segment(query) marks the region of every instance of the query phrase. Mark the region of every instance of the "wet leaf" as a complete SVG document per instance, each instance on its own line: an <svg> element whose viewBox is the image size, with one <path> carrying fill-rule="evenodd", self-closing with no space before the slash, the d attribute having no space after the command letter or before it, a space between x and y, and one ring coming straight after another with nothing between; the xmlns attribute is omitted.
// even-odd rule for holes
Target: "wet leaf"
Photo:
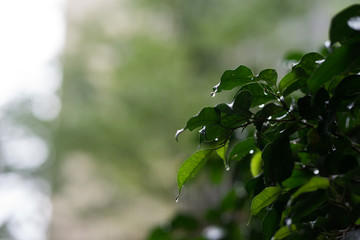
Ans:
<svg viewBox="0 0 360 240"><path fill-rule="evenodd" d="M179 135L185 130L188 129L191 131L199 127L213 125L211 124L216 124L220 123L220 112L218 109L210 107L205 107L196 115L189 119L186 125L183 129L178 130L175 136L176 140L177 140Z"/></svg>
<svg viewBox="0 0 360 240"><path fill-rule="evenodd" d="M331 44L333 44L337 42L344 43L345 43L355 38L355 37L359 37L360 34L359 29L354 29L349 22L350 20L360 16L360 5L356 4L349 7L345 9L339 13L332 19L330 27L330 36Z"/></svg>
<svg viewBox="0 0 360 240"><path fill-rule="evenodd" d="M251 107L255 107L268 102L269 101L276 100L276 99L273 95L266 93L267 92L263 90L266 89L269 91L271 91L271 90L267 85L260 83L251 83L242 87L240 90L244 91L248 91L250 92L252 96L252 100Z"/></svg>
<svg viewBox="0 0 360 240"><path fill-rule="evenodd" d="M296 231L297 229L295 224L291 224L290 226L285 226L281 227L275 234L274 233L273 240L279 240L284 238L288 236L292 233Z"/></svg>
<svg viewBox="0 0 360 240"><path fill-rule="evenodd" d="M229 155L229 159L230 161L235 160L240 160L246 155L250 153L250 151L255 151L256 147L254 141L255 140L251 137L248 138L236 144L232 149Z"/></svg>
<svg viewBox="0 0 360 240"><path fill-rule="evenodd" d="M269 118L269 117L273 118L274 116L275 118L278 113L285 114L286 112L286 110L281 106L273 103L269 103L263 107L263 109L256 113L254 117L254 124L259 131L262 129L263 123L270 119Z"/></svg>
<svg viewBox="0 0 360 240"><path fill-rule="evenodd" d="M316 93L318 89L326 83L334 79L339 75L347 76L351 72L359 68L360 62L360 46L359 42L349 45L345 45L341 47L334 50L325 60L315 71L310 77L307 82L309 88L312 93Z"/></svg>
<svg viewBox="0 0 360 240"><path fill-rule="evenodd" d="M315 114L315 113L311 104L312 99L310 95L307 95L303 97L298 99L298 107L300 116L304 118L310 120L308 119L313 119L316 117Z"/></svg>
<svg viewBox="0 0 360 240"><path fill-rule="evenodd" d="M215 108L207 107L205 108L204 108L195 116L189 119L184 129L188 129L191 131L199 127L219 123L220 121L220 113Z"/></svg>
<svg viewBox="0 0 360 240"><path fill-rule="evenodd" d="M319 61L321 61L323 58L320 54L316 53L308 53L302 57L299 63L293 66L292 71L287 74L280 82L279 85L279 89L283 94L285 96L289 95L291 93L296 90L306 87L307 82L306 81L308 78L320 64Z"/></svg>
<svg viewBox="0 0 360 240"><path fill-rule="evenodd" d="M236 87L240 87L252 81L253 77L253 74L251 70L245 66L241 65L237 69L233 70L229 70L225 71L221 78L221 79L220 83L213 88L214 92L220 92L223 90L230 90Z"/></svg>
<svg viewBox="0 0 360 240"><path fill-rule="evenodd" d="M269 205L275 201L278 196L282 193L282 189L279 187L267 187L260 193L253 198L251 205L251 213L252 215L256 215L265 207Z"/></svg>
<svg viewBox="0 0 360 240"><path fill-rule="evenodd" d="M330 185L329 179L321 177L315 177L317 176L313 177L305 184L301 187L292 195L292 199L294 199L298 197L300 195L304 193L311 192L315 191L319 189L325 189L329 187Z"/></svg>
<svg viewBox="0 0 360 240"><path fill-rule="evenodd" d="M188 158L180 167L178 171L177 178L179 192L179 196L180 195L183 185L193 178L199 171L201 169L208 159L208 156L214 151L211 149L203 149L205 150L200 150L195 153Z"/></svg>
<svg viewBox="0 0 360 240"><path fill-rule="evenodd" d="M327 201L327 197L326 191L322 190L318 190L301 201L295 204L291 214L291 218L293 223L298 223L303 217L313 213L316 209L320 208L320 207L323 203Z"/></svg>
<svg viewBox="0 0 360 240"><path fill-rule="evenodd" d="M227 152L228 146L228 142L221 147L217 149L216 150L216 151L219 156L223 161L225 168L226 169L230 168L229 167L229 162L226 154Z"/></svg>
<svg viewBox="0 0 360 240"><path fill-rule="evenodd" d="M239 91L235 97L232 107L235 111L239 112L240 111L241 113L246 112L250 108L252 100L252 96L250 92L248 91Z"/></svg>
<svg viewBox="0 0 360 240"><path fill-rule="evenodd" d="M274 69L266 69L262 71L261 71L257 77L256 75L256 80L263 80L267 82L270 86L275 86L277 81L278 74L277 73Z"/></svg>
<svg viewBox="0 0 360 240"><path fill-rule="evenodd" d="M294 158L291 151L289 139L286 137L275 140L274 142L268 144L264 149L262 154L264 175L266 184L269 185L273 185L277 183L281 182L291 176L294 165Z"/></svg>
<svg viewBox="0 0 360 240"><path fill-rule="evenodd" d="M257 152L252 158L250 164L250 168L252 176L255 177L262 173L262 163L261 152Z"/></svg>
<svg viewBox="0 0 360 240"><path fill-rule="evenodd" d="M358 75L354 75L345 78L339 83L335 90L334 94L334 98L342 98L346 97L346 98L354 96L359 96L360 94L360 76Z"/></svg>
<svg viewBox="0 0 360 240"><path fill-rule="evenodd" d="M311 172L305 169L294 169L291 176L282 182L282 185L284 188L291 189L298 187L308 182L311 176Z"/></svg>
<svg viewBox="0 0 360 240"><path fill-rule="evenodd" d="M263 174L261 174L256 177L251 179L246 183L245 188L249 196L249 198L251 198L255 195L259 194L264 188L265 190L265 186L263 178Z"/></svg>
<svg viewBox="0 0 360 240"><path fill-rule="evenodd" d="M271 239L278 228L279 225L282 217L282 213L287 202L289 197L287 194L283 194L285 195L282 195L275 201L273 205L268 211L264 218L262 223L263 237L264 240L271 240Z"/></svg>

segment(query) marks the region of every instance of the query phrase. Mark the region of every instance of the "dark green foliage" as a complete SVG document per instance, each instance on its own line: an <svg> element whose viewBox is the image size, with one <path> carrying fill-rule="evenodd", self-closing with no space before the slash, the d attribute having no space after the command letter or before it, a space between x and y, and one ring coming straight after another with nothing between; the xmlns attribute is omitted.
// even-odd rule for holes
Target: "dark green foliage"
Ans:
<svg viewBox="0 0 360 240"><path fill-rule="evenodd" d="M360 87L360 30L352 28L349 22L360 18L360 5L354 5L335 16L331 22L330 33L331 44L324 56L317 53L308 53L300 58L296 55L300 60L285 77L279 80L276 71L272 69L263 70L255 76L250 69L242 65L236 69L225 71L219 84L214 87L212 95L223 90L238 89L231 104L222 103L213 108L207 107L188 121L184 129L180 130L177 135L186 129L193 130L200 128L200 142L213 143L207 149L198 151L180 167L178 174L185 177L178 180L179 189L200 170L214 149L224 161L226 168L232 165L235 182L243 182L248 196L236 195L236 185L225 197L221 206L212 212L212 220L199 227L199 231L214 220L222 230L221 239L258 239L256 224L261 221L263 239L338 239L359 227L360 209ZM253 216L248 227L248 233L254 231L254 234L241 234L243 220L233 217L237 215ZM201 239L201 234L195 235L192 228L184 239ZM260 174L252 169L254 164L261 165ZM224 217L229 210L233 216L224 221ZM261 160L258 155L255 161L253 155L261 151ZM240 132L244 133L239 137Z"/></svg>

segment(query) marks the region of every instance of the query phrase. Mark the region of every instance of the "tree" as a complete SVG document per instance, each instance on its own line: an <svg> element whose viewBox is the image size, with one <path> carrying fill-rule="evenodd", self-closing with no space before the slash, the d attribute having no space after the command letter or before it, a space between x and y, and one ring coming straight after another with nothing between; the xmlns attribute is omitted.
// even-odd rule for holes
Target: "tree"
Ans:
<svg viewBox="0 0 360 240"><path fill-rule="evenodd" d="M273 69L266 69L257 74L243 64L236 69L225 71L218 85L213 88L212 96L226 90L231 90L235 92L232 102L219 104L214 107L205 107L196 115L188 120L184 128L176 132L176 140L184 130L200 129L199 134L200 141L199 150L189 157L179 168L177 178L180 199L183 185L187 183L205 166L214 161L222 160L227 171L231 169L233 188L223 199L221 205L209 211L202 220L189 215L177 215L166 228L157 228L150 234L149 239L260 239L260 233L263 239L338 239L359 228L360 219L360 66L360 4L348 7L332 18L329 34L330 40L319 53L311 52L298 58L295 54L286 60L294 63L291 71L278 81L278 73ZM243 183L247 196L242 193L238 183ZM245 226L247 221L243 214L250 216L249 227Z"/></svg>

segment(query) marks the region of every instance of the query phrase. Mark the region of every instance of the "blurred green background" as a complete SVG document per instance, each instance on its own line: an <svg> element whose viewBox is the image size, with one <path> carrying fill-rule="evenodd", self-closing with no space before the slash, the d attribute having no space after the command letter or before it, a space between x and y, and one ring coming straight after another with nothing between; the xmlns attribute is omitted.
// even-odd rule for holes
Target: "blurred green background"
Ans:
<svg viewBox="0 0 360 240"><path fill-rule="evenodd" d="M7 113L20 124L29 126L46 141L51 155L45 166L31 173L49 182L52 190L52 218L49 230L49 240L88 240L143 239L151 228L164 223L178 210L198 212L216 203L227 183L211 186L199 180L185 190L179 203L174 203L177 194L176 171L184 159L194 151L196 136L185 132L177 144L174 138L176 130L182 128L189 117L196 114L204 104L211 106L228 98L226 93L210 98L211 87L217 84L224 70L233 69L242 64L252 68L255 74L265 68L275 68L281 73L290 67L280 61L289 50L301 52L317 51L327 39L327 32L331 17L339 10L357 1L319 0L287 1L279 0L268 1L202 0L91 0L72 0L67 2L66 13L66 38L64 51L61 58L63 82L58 92L61 99L61 111L59 117L52 121L41 121L32 116L26 101L14 104Z"/></svg>

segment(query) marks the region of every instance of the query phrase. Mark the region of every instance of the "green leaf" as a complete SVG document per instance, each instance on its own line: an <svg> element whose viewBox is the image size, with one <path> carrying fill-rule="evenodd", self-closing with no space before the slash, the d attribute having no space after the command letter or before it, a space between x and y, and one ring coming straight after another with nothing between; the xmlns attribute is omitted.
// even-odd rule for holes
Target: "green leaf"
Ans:
<svg viewBox="0 0 360 240"><path fill-rule="evenodd" d="M264 175L266 184L268 185L272 185L276 183L279 183L284 180L291 176L294 165L294 158L290 146L289 140L286 136L282 138L278 139L273 142L266 145L264 149L262 154Z"/></svg>
<svg viewBox="0 0 360 240"><path fill-rule="evenodd" d="M263 239L266 240L271 240L271 239L278 228L283 214L284 207L285 207L287 203L289 198L289 194L283 194L275 201L273 205L268 211L264 218L262 223L263 235Z"/></svg>
<svg viewBox="0 0 360 240"><path fill-rule="evenodd" d="M205 108L204 108L195 116L189 119L184 129L188 129L191 131L197 128L202 126L206 126L218 123L220 122L220 114L218 110L217 112L217 109L211 107L207 107Z"/></svg>
<svg viewBox="0 0 360 240"><path fill-rule="evenodd" d="M281 213L280 213L275 209L271 209L271 211L270 209L265 217L264 216L262 231L264 240L271 240L278 227L279 223L281 219Z"/></svg>
<svg viewBox="0 0 360 240"><path fill-rule="evenodd" d="M252 176L255 177L262 173L262 162L261 153L260 151L255 154L254 155L251 160L250 164L250 168Z"/></svg>
<svg viewBox="0 0 360 240"><path fill-rule="evenodd" d="M348 42L350 40L356 38L354 37L359 37L360 34L359 29L354 29L351 24L351 20L355 20L356 18L360 17L360 5L356 4L349 7L345 9L339 13L332 19L330 27L330 36L331 44L333 44L337 42L344 43Z"/></svg>
<svg viewBox="0 0 360 240"><path fill-rule="evenodd" d="M263 104L267 103L267 102L272 100L276 100L276 96L275 98L272 94L269 94L264 91L264 89L267 89L269 91L271 91L270 87L264 84L260 83L256 82L258 83L251 83L244 86L239 90L245 91L249 91L250 92L252 96L252 100L251 107L254 107Z"/></svg>
<svg viewBox="0 0 360 240"><path fill-rule="evenodd" d="M250 198L251 198L256 195L260 193L264 188L265 190L265 186L263 178L263 174L261 174L256 177L251 179L246 183L245 188L249 197Z"/></svg>
<svg viewBox="0 0 360 240"><path fill-rule="evenodd" d="M296 70L301 69L304 71L301 74L305 73L307 75L305 76L310 76L319 65L321 63L318 63L324 59L324 57L320 55L321 54L314 52L310 52L312 53L305 54L302 58L298 64L294 65L293 69L293 73L294 71L296 74Z"/></svg>
<svg viewBox="0 0 360 240"><path fill-rule="evenodd" d="M322 204L328 200L328 197L325 190L319 190L299 201L297 201L293 208L291 215L292 222L294 223L298 223L304 217L311 214L314 214L315 211L320 208Z"/></svg>
<svg viewBox="0 0 360 240"><path fill-rule="evenodd" d="M275 201L278 196L282 193L282 189L279 187L267 187L260 193L256 196L254 198L252 201L251 206L251 215L256 215L265 207L269 205Z"/></svg>
<svg viewBox="0 0 360 240"><path fill-rule="evenodd" d="M316 177L313 177L305 184L301 187L292 195L292 199L294 199L300 195L304 193L311 192L315 191L319 189L325 189L329 187L330 185L329 179L315 176Z"/></svg>
<svg viewBox="0 0 360 240"><path fill-rule="evenodd" d="M270 86L275 86L276 84L277 79L278 75L276 71L273 69L266 69L262 71L261 71L257 77L256 75L256 80L263 80L267 82Z"/></svg>
<svg viewBox="0 0 360 240"><path fill-rule="evenodd" d="M200 150L196 152L187 159L180 167L178 171L177 178L178 187L179 191L179 195L180 195L183 185L193 178L199 171L201 169L208 159L208 156L214 151L211 149L203 149L205 150Z"/></svg>
<svg viewBox="0 0 360 240"><path fill-rule="evenodd" d="M312 104L311 105L312 99L310 95L307 95L303 97L298 99L298 107L300 116L304 118L310 120L308 119L313 119L316 117Z"/></svg>
<svg viewBox="0 0 360 240"><path fill-rule="evenodd" d="M214 92L214 93L219 92L223 90L230 90L236 87L240 87L252 81L253 79L253 74L251 70L245 66L241 65L237 69L233 70L229 70L225 71L221 78L221 79L220 83L213 88Z"/></svg>
<svg viewBox="0 0 360 240"><path fill-rule="evenodd" d="M294 169L291 176L282 182L282 186L287 189L292 189L300 186L303 185L309 181L311 172L305 169Z"/></svg>
<svg viewBox="0 0 360 240"><path fill-rule="evenodd" d="M229 160L231 161L236 160L240 160L246 155L250 153L250 151L255 151L256 148L254 140L252 137L250 137L236 144L232 149L229 155Z"/></svg>
<svg viewBox="0 0 360 240"><path fill-rule="evenodd" d="M254 117L254 124L259 131L260 131L262 127L264 122L268 120L269 117L273 118L277 114L282 113L286 113L286 111L282 106L272 103L268 103L270 104L265 105L262 110L256 113Z"/></svg>
<svg viewBox="0 0 360 240"><path fill-rule="evenodd" d="M360 46L359 42L349 45L345 45L341 47L334 50L325 60L315 71L310 77L307 82L309 88L312 93L316 93L319 88L326 83L331 81L331 80L336 78L337 75L342 75L347 76L351 72L359 68L360 62Z"/></svg>
<svg viewBox="0 0 360 240"><path fill-rule="evenodd" d="M353 75L343 79L338 85L335 90L334 94L334 98L340 98L356 96L360 95L360 76L358 75Z"/></svg>
<svg viewBox="0 0 360 240"><path fill-rule="evenodd" d="M199 132L200 132L200 137L201 143L213 143L216 145L221 144L225 143L224 142L228 137L231 132L232 131L226 128L225 128L218 124L219 125L211 125L203 127Z"/></svg>
<svg viewBox="0 0 360 240"><path fill-rule="evenodd" d="M294 224L289 225L291 226L285 226L281 227L275 234L274 233L273 240L279 240L284 238L288 236L293 232L297 230L296 225Z"/></svg>
<svg viewBox="0 0 360 240"><path fill-rule="evenodd" d="M215 124L220 123L220 112L218 109L210 107L205 107L196 115L189 119L186 125L183 129L178 130L175 136L175 137L177 141L179 135L185 130L188 129L191 131L199 127L212 125Z"/></svg>
<svg viewBox="0 0 360 240"><path fill-rule="evenodd" d="M235 97L232 106L233 109L238 112L239 111L242 113L247 111L250 108L252 100L252 96L250 92L248 91L239 91Z"/></svg>
<svg viewBox="0 0 360 240"><path fill-rule="evenodd" d="M279 89L283 94L285 96L296 90L306 87L306 81L307 79L314 71L319 65L318 61L323 59L323 58L320 54L316 53L312 52L314 53L309 53L303 56L298 64L294 65L291 72L290 72L280 81L279 85Z"/></svg>
<svg viewBox="0 0 360 240"><path fill-rule="evenodd" d="M226 155L229 143L227 142L225 145L217 149L216 150L217 153L222 160L223 160L225 168L227 171L229 168L229 163L228 159Z"/></svg>

